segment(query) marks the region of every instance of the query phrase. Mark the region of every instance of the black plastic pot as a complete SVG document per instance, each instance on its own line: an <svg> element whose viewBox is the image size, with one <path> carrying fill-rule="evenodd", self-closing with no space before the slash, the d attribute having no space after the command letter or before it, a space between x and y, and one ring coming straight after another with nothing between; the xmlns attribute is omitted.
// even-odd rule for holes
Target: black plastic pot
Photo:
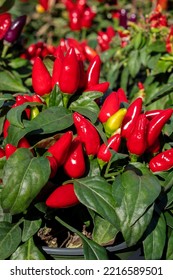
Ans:
<svg viewBox="0 0 173 280"><path fill-rule="evenodd" d="M133 260L140 260L144 259L140 248L138 247L136 248L135 246L130 248L128 248L125 242L122 243L114 246L110 246L106 247L110 259L114 259ZM45 253L49 255L54 259L63 259L70 260L75 259L77 260L84 259L84 253L82 248L52 248L45 246L42 247L42 248Z"/></svg>

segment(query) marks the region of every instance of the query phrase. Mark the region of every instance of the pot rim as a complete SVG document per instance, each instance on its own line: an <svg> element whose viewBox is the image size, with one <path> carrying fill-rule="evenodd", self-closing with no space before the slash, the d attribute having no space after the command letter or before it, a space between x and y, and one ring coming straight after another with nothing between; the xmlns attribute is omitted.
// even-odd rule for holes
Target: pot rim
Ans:
<svg viewBox="0 0 173 280"><path fill-rule="evenodd" d="M47 246L42 246L42 248L47 254L54 255L59 255L76 256L80 256L84 255L83 248L51 248ZM127 244L124 242L123 242L119 244L114 246L107 246L106 249L107 250L110 252L120 251L127 248Z"/></svg>

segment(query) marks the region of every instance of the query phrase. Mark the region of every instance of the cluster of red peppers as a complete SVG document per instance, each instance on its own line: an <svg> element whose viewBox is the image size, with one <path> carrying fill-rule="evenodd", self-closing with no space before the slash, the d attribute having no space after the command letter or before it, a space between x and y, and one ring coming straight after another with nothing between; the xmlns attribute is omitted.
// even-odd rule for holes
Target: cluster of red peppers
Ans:
<svg viewBox="0 0 173 280"><path fill-rule="evenodd" d="M86 3L88 1L84 0L78 0L74 2L75 1L70 0L66 0L64 3L69 14L69 23L70 29L74 31L78 31L84 28L89 28L92 26L93 20L95 16L95 13L91 7Z"/></svg>
<svg viewBox="0 0 173 280"><path fill-rule="evenodd" d="M46 44L45 42L39 41L36 43L30 44L27 48L20 56L21 58L29 60L31 63L32 64L33 64L37 56L38 58L38 56L42 59L47 56L50 55L54 55L54 53L56 49L54 46Z"/></svg>
<svg viewBox="0 0 173 280"><path fill-rule="evenodd" d="M56 48L56 56L53 65L53 69L51 75L39 56L35 59L32 71L32 83L34 91L37 95L43 96L51 92L55 85L58 85L60 89L63 94L64 100L69 99L71 95L72 95L81 89L84 91L91 91L96 90L104 93L109 87L109 83L107 82L99 83L101 65L101 61L99 55L94 56L89 65L86 72L80 54L76 54L75 49L72 47L69 48L64 56L61 46Z"/></svg>
<svg viewBox="0 0 173 280"><path fill-rule="evenodd" d="M131 160L135 160L139 157L143 156L145 153L149 153L153 155L158 153L155 157L153 157L149 163L149 168L154 172L167 170L173 167L173 159L171 155L172 149L160 153L161 146L159 140L164 126L170 119L172 115L173 111L172 109L156 110L152 110L143 112L143 98L139 97L129 104L124 93L122 89L120 89L116 92L112 92L105 100L100 110L98 118L103 124L106 134L108 138L107 145L103 144L102 145L98 153L98 157L101 165L102 166L111 159L111 154L108 148L110 148L117 152L121 144L121 140L124 139L126 147L131 158ZM122 106L124 102L128 105L127 109ZM159 162L159 159L163 159Z"/></svg>

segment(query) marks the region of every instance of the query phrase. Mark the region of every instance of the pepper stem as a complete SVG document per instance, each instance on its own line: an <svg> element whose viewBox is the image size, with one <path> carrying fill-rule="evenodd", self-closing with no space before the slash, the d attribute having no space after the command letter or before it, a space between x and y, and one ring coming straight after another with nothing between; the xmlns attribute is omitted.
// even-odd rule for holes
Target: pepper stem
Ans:
<svg viewBox="0 0 173 280"><path fill-rule="evenodd" d="M5 43L4 43L2 52L1 57L1 58L5 58L6 55L8 51L10 45Z"/></svg>
<svg viewBox="0 0 173 280"><path fill-rule="evenodd" d="M130 154L131 163L132 162L137 162L138 160L138 156L134 154Z"/></svg>
<svg viewBox="0 0 173 280"><path fill-rule="evenodd" d="M67 108L70 97L70 95L69 94L63 93L62 96L63 100L63 104L65 108Z"/></svg>

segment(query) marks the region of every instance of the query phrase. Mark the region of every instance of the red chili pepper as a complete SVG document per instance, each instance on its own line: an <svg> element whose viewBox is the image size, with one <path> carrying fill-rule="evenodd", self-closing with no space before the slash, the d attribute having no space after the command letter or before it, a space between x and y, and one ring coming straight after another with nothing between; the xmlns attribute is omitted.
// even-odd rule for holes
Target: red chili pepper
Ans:
<svg viewBox="0 0 173 280"><path fill-rule="evenodd" d="M39 3L44 9L46 12L48 9L48 2L50 1L46 0L39 0Z"/></svg>
<svg viewBox="0 0 173 280"><path fill-rule="evenodd" d="M147 153L150 153L155 154L159 152L161 147L160 141L158 137L155 142L154 141L153 145L148 148L147 148L146 152L147 150Z"/></svg>
<svg viewBox="0 0 173 280"><path fill-rule="evenodd" d="M140 114L137 119L136 122L135 126L132 133L131 134L127 139L126 145L128 150L131 154L136 154L134 155L140 156L144 153L147 147L146 138L147 131L147 127L148 121L145 115L146 114Z"/></svg>
<svg viewBox="0 0 173 280"><path fill-rule="evenodd" d="M150 168L152 172L157 172L166 171L172 168L173 166L173 148L166 150L158 154L150 160L149 164L149 168Z"/></svg>
<svg viewBox="0 0 173 280"><path fill-rule="evenodd" d="M50 148L48 148L47 152L51 154L56 160L59 166L63 165L65 161L69 151L72 140L73 135L72 131L68 131L62 135Z"/></svg>
<svg viewBox="0 0 173 280"><path fill-rule="evenodd" d="M101 67L101 60L99 55L96 55L92 61L90 62L87 72L87 88L89 88L89 87L94 85L99 84L99 80Z"/></svg>
<svg viewBox="0 0 173 280"><path fill-rule="evenodd" d="M162 130L163 127L170 118L173 112L173 110L171 109L165 109L158 115L157 115L152 119L151 120L148 125L147 139L147 143L149 147L153 145L153 144L156 140L160 134Z"/></svg>
<svg viewBox="0 0 173 280"><path fill-rule="evenodd" d="M161 108L160 110L158 109L154 110L150 110L145 112L146 117L150 120L154 117L160 114L163 110Z"/></svg>
<svg viewBox="0 0 173 280"><path fill-rule="evenodd" d="M97 38L98 44L102 52L108 50L110 46L109 43L110 45L110 40L108 34L106 32L102 31L98 31Z"/></svg>
<svg viewBox="0 0 173 280"><path fill-rule="evenodd" d="M0 158L4 157L5 156L5 152L1 147L0 149Z"/></svg>
<svg viewBox="0 0 173 280"><path fill-rule="evenodd" d="M74 124L76 128L77 132L78 135L80 140L84 145L87 155L92 155L92 156L96 155L100 146L100 138L98 133L96 129L90 121L77 112L74 112L73 114L73 118Z"/></svg>
<svg viewBox="0 0 173 280"><path fill-rule="evenodd" d="M121 142L121 135L118 129L117 133L116 133L109 138L108 140L108 144L104 143L101 145L97 154L97 158L102 161L105 162L109 162L112 156L110 149L114 150L114 151L118 152Z"/></svg>
<svg viewBox="0 0 173 280"><path fill-rule="evenodd" d="M83 12L81 18L81 27L88 28L90 28L92 24L92 22L95 16L95 14L92 10L91 7L86 7Z"/></svg>
<svg viewBox="0 0 173 280"><path fill-rule="evenodd" d="M8 134L8 129L10 125L10 121L9 123L8 119L5 119L3 127L3 137L6 138Z"/></svg>
<svg viewBox="0 0 173 280"><path fill-rule="evenodd" d="M128 101L125 91L121 88L120 87L117 91L117 93L119 100L120 104L122 102L128 103Z"/></svg>
<svg viewBox="0 0 173 280"><path fill-rule="evenodd" d="M85 162L84 153L83 149L82 144L78 138L77 138L72 141L72 142L65 162L63 166L65 172L69 177L74 178L79 178L83 176L85 172L86 168Z"/></svg>
<svg viewBox="0 0 173 280"><path fill-rule="evenodd" d="M109 87L109 82L105 82L98 84L91 86L90 86L86 89L84 90L87 91L99 91L103 93L107 91Z"/></svg>
<svg viewBox="0 0 173 280"><path fill-rule="evenodd" d="M62 70L62 66L64 57L61 47L59 46L56 50L56 58L53 65L52 78L52 88L56 85L54 84L59 84L60 75Z"/></svg>
<svg viewBox="0 0 173 280"><path fill-rule="evenodd" d="M79 54L77 54L78 64L79 62L80 75L80 79L78 88L80 89L84 89L86 86L86 72L85 72L83 60L81 55Z"/></svg>
<svg viewBox="0 0 173 280"><path fill-rule="evenodd" d="M24 137L20 139L18 143L18 146L16 147L21 148L31 148L31 146L29 142L26 138L27 137Z"/></svg>
<svg viewBox="0 0 173 280"><path fill-rule="evenodd" d="M9 143L8 144L7 143L5 147L5 151L6 159L8 159L17 149L17 147Z"/></svg>
<svg viewBox="0 0 173 280"><path fill-rule="evenodd" d="M81 14L79 10L75 8L74 9L69 11L69 21L70 29L73 31L79 31L81 28Z"/></svg>
<svg viewBox="0 0 173 280"><path fill-rule="evenodd" d="M78 61L74 48L70 48L67 52L67 53L63 60L61 73L59 79L59 85L62 92L68 94L74 94L78 88L80 79L80 69Z"/></svg>
<svg viewBox="0 0 173 280"><path fill-rule="evenodd" d="M86 58L90 61L92 61L97 54L97 53L94 49L89 46L85 44L84 46L83 44L83 48Z"/></svg>
<svg viewBox="0 0 173 280"><path fill-rule="evenodd" d="M107 121L109 117L113 115L114 113L118 111L120 107L119 100L117 92L112 92L112 93L108 95L104 101L99 113L98 117L101 122L103 123Z"/></svg>
<svg viewBox="0 0 173 280"><path fill-rule="evenodd" d="M47 156L47 158L49 161L50 166L51 170L50 178L53 178L56 174L58 169L58 165L57 161L54 156Z"/></svg>
<svg viewBox="0 0 173 280"><path fill-rule="evenodd" d="M47 69L42 60L38 57L37 57L34 62L33 68L32 69L32 85L35 92L37 94L41 96L42 96L51 92L52 88L52 80L50 75Z"/></svg>
<svg viewBox="0 0 173 280"><path fill-rule="evenodd" d="M11 14L9 13L2 13L4 14L0 14L0 40L2 40L7 32L11 25Z"/></svg>
<svg viewBox="0 0 173 280"><path fill-rule="evenodd" d="M122 137L127 138L129 137L132 132L133 129L136 123L136 121L141 112L142 108L142 104L143 100L142 97L138 97L131 103L127 109L127 112L123 120L122 125L122 132L121 130Z"/></svg>
<svg viewBox="0 0 173 280"><path fill-rule="evenodd" d="M59 186L57 189L56 188L53 192L47 199L46 201L46 205L51 208L66 208L74 206L79 203L79 201L74 191L74 185L72 184L67 184Z"/></svg>

